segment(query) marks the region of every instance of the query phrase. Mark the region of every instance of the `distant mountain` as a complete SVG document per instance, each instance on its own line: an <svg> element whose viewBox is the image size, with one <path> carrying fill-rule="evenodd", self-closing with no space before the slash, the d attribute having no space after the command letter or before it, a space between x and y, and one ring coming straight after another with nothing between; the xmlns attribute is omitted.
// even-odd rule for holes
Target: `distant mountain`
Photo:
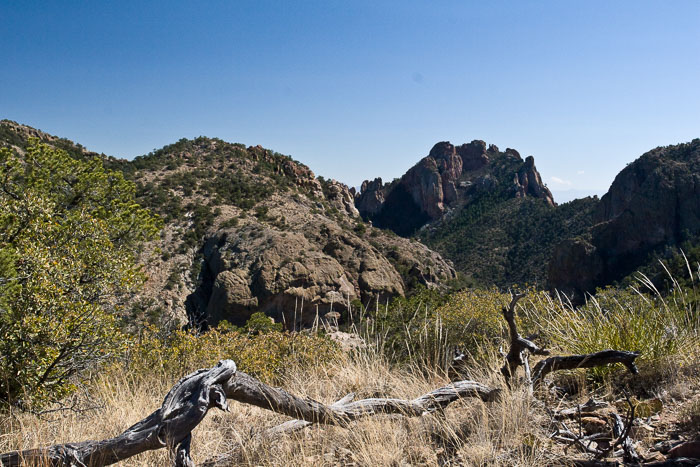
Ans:
<svg viewBox="0 0 700 467"><path fill-rule="evenodd" d="M241 324L255 311L263 311L290 326L294 321L308 323L331 310L343 313L353 303L383 302L392 296L405 294L420 284L435 288L456 278L455 271L445 260L418 241L406 239L365 224L354 206L353 196L344 184L315 177L311 169L288 157L260 147L247 147L209 138L183 139L150 154L128 161L89 152L81 146L10 121L1 121L0 141L21 153L31 136L61 148L78 158L99 157L110 168L120 170L137 184L138 200L165 218L161 240L148 245L143 257L148 281L140 302L147 312L177 317L182 321L214 323L222 319Z"/></svg>
<svg viewBox="0 0 700 467"><path fill-rule="evenodd" d="M549 268L549 281L553 287L574 293L591 292L597 287L621 280L639 268L648 268L654 265L658 259L670 259L680 246L690 250L700 243L700 138L689 143L657 148L646 153L630 164L618 174L610 188L594 211L592 227L579 237L566 240L556 247Z"/></svg>
<svg viewBox="0 0 700 467"><path fill-rule="evenodd" d="M502 152L494 145L487 146L485 142L477 140L458 146L445 142L437 143L426 156L399 179L384 185L380 179L364 182L356 198L356 205L361 214L376 226L390 229L403 236L413 235L454 262L456 269L463 274L467 284L508 286L527 283L544 286L546 281L546 266L555 244L568 237L578 235L590 226L597 198L585 198L558 207L537 170L532 156L522 159L518 151L509 148Z"/></svg>

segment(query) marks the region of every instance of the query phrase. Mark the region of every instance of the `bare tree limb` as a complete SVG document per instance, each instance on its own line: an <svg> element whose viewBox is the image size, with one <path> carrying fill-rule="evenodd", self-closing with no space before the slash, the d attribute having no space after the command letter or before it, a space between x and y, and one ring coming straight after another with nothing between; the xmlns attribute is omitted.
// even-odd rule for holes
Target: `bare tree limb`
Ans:
<svg viewBox="0 0 700 467"><path fill-rule="evenodd" d="M502 314L508 324L510 339L510 348L505 357L506 362L500 370L509 385L519 366L523 366L526 376L526 383L530 386L530 390L540 384L546 374L554 371L581 368L589 368L616 363L623 363L633 374L637 374L638 370L634 361L640 354L636 352L617 350L605 350L589 354L564 356L555 356L544 359L537 363L531 372L529 363L528 355L550 355L549 350L541 349L528 338L523 338L518 332L515 320L515 308L519 300L525 296L522 294L514 294L508 307L502 307Z"/></svg>
<svg viewBox="0 0 700 467"><path fill-rule="evenodd" d="M604 350L595 353L579 355L561 356L553 356L540 361L535 366L533 372L533 384L537 385L543 380L544 376L551 372L561 370L568 370L580 368L589 368L616 363L623 363L629 370L632 374L637 374L638 370L634 361L641 354L638 352L634 352L618 350Z"/></svg>
<svg viewBox="0 0 700 467"><path fill-rule="evenodd" d="M0 455L0 465L7 467L26 465L46 465L79 467L109 465L146 451L167 447L175 453L175 466L194 466L188 452L191 439L190 433L204 418L208 410L213 407L228 410L222 384L236 374L236 364L230 360L222 360L214 368L198 370L177 382L166 396L160 408L116 437L100 441L87 441L57 445L51 447L11 452Z"/></svg>
<svg viewBox="0 0 700 467"><path fill-rule="evenodd" d="M515 309L517 302L525 296L524 294L514 294L508 307L502 307L503 316L508 325L511 345L509 351L506 356L506 361L500 372L505 376L506 384L510 384L510 380L515 374L519 366L524 366L526 373L527 382L530 384L530 369L527 356L528 352L537 355L549 355L549 351L540 348L531 341L521 336L518 332L515 320Z"/></svg>

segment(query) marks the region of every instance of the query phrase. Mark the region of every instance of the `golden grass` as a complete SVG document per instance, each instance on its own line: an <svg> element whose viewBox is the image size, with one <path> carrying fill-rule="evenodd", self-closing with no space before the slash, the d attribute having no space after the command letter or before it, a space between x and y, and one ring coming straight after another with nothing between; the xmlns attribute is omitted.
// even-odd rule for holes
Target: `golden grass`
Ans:
<svg viewBox="0 0 700 467"><path fill-rule="evenodd" d="M230 400L231 413L212 410L193 433L192 456L197 463L241 446L230 465L320 466L350 465L365 466L443 465L536 466L562 462L563 446L550 443L547 437L551 420L541 403L529 396L523 387L511 390L504 387L498 369L502 362L495 353L488 354L470 367L471 378L503 389L501 400L489 404L473 399L456 402L441 412L421 417L379 416L356 421L349 427L315 426L272 440L262 438L264 430L286 421L287 417ZM98 377L91 387L92 395L102 404L101 408L81 414L68 411L41 416L16 412L0 420L0 452L92 439L100 439L116 435L157 408L177 377L133 375L119 369ZM329 363L286 370L281 386L295 394L331 403L351 392L356 392L356 398L381 397L413 398L448 383L441 375L427 375L424 369L399 369L391 365L382 354L370 348ZM669 390L683 379L695 381L693 388L681 397L694 402L684 405L686 422L695 421L700 379L693 368L690 374L674 373ZM165 449L141 454L118 464L125 466L167 466L170 460ZM536 395L554 408L561 402L546 392ZM580 402L590 395L585 391L578 396ZM642 372L658 373L642 366ZM571 451L571 456L584 457ZM598 388L609 393L611 389Z"/></svg>
<svg viewBox="0 0 700 467"><path fill-rule="evenodd" d="M548 440L551 419L542 403L528 395L525 388L505 389L499 369L503 362L492 342L477 342L468 372L469 378L503 390L501 399L488 405L474 398L454 403L441 412L416 418L377 416L353 422L349 427L315 426L272 440L263 438L264 431L289 419L284 416L230 400L231 413L212 410L193 433L192 456L197 463L239 447L230 465L282 465L287 466L348 465L367 466L446 465L533 466L563 463L563 447ZM536 323L557 353L593 351L611 347L636 349L637 344L647 353L640 360L640 375L632 377L619 367L600 372L591 386L591 371L560 372L553 376L557 385L578 388L577 400L568 399L566 405L581 402L593 395L615 401L624 386L640 398L659 396L664 402L665 411L684 401L682 420L691 429L697 429L700 377L697 303L693 302L655 306L644 297L625 295L623 301L612 295L607 303L600 300L584 313L562 304L532 302L521 318L524 325ZM202 362L193 356L190 360L176 359L184 368L160 365L150 373L145 366L129 372L117 366L96 378L90 389L92 395L102 407L82 414L68 411L39 416L24 412L14 412L0 417L0 452L114 436L158 408L175 381ZM411 399L449 383L439 369L430 370L419 357L397 366L381 351L385 343L380 340L359 351L330 359L289 358L269 370L275 374L275 384L299 396L331 404L352 391L357 398L388 397ZM169 464L168 452L161 450L138 455L120 464L126 466L153 466ZM204 348L201 341L185 341L211 358L236 358L234 347L221 346L219 340ZM554 409L562 402L544 391L536 396ZM569 456L586 457L571 450ZM161 352L173 351L165 346Z"/></svg>
<svg viewBox="0 0 700 467"><path fill-rule="evenodd" d="M231 414L213 410L193 433L192 456L198 463L242 444L232 465L359 465L386 466L409 465L481 465L538 465L538 451L529 449L527 442L529 436L540 438L544 434L533 420L534 409L524 391L506 391L501 401L487 405L477 400L467 400L455 403L442 412L415 418L380 416L354 422L350 427L316 426L270 441L259 436L266 429L286 421L287 417L231 400ZM40 416L15 412L1 421L0 452L92 439L101 439L116 435L157 408L176 378L136 377L116 370L99 378L91 387L93 395L103 407L81 414L69 411ZM445 384L447 380L438 376L425 376L425 372L395 369L381 354L368 350L338 362L289 372L282 385L292 393L330 403L353 391L357 399L380 396L413 398ZM165 449L138 455L120 464L126 466L168 465L169 459ZM474 378L492 385L501 385L500 377L492 371L482 369Z"/></svg>

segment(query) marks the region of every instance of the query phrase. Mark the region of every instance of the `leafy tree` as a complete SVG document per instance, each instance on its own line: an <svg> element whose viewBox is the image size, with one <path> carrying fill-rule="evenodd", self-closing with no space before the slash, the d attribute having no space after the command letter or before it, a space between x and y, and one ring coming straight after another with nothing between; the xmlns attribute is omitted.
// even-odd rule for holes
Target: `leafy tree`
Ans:
<svg viewBox="0 0 700 467"><path fill-rule="evenodd" d="M63 151L35 141L31 142L23 156L16 155L8 148L0 148L0 402L13 403L24 400L40 403L56 399L69 392L85 371L117 352L124 341L120 333L119 316L128 297L144 279L135 260L140 244L158 233L159 220L135 202L135 187L118 172L105 170L100 159L76 160Z"/></svg>

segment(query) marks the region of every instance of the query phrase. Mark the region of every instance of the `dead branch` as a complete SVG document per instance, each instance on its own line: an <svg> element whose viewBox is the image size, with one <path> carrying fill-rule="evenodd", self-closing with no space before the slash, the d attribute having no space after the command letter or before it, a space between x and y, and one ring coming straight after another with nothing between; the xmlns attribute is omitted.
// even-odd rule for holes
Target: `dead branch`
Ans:
<svg viewBox="0 0 700 467"><path fill-rule="evenodd" d="M100 441L88 441L0 454L0 465L7 467L23 465L100 466L112 464L146 451L168 447L173 454L175 466L194 466L190 453L191 432L204 418L209 408L216 407L228 411L227 398L256 406L296 418L267 431L266 435L273 436L298 430L315 423L346 426L352 421L363 417L381 414L393 414L405 416L419 416L437 411L458 400L470 397L477 397L484 401L493 401L500 391L474 381L458 381L411 400L384 398L373 398L354 401L351 393L332 405L328 405L309 399L303 399L280 388L271 387L242 372L237 372L233 360L222 360L214 368L198 370L182 379L171 389L160 408L116 437Z"/></svg>
<svg viewBox="0 0 700 467"><path fill-rule="evenodd" d="M579 355L561 356L550 357L540 361L535 365L533 373L533 384L537 385L543 380L544 376L551 372L561 370L568 370L580 368L589 368L616 363L622 363L634 374L639 373L634 361L641 353L635 352L616 350L604 350L595 353Z"/></svg>
<svg viewBox="0 0 700 467"><path fill-rule="evenodd" d="M528 353L539 355L549 355L549 351L540 348L530 340L522 337L518 332L515 320L515 309L517 302L525 296L524 294L514 294L508 307L502 307L503 316L507 323L509 328L510 342L510 349L506 356L506 361L500 372L505 376L506 384L510 384L510 379L514 376L519 365L525 368L527 382L530 383L530 375L528 357Z"/></svg>
<svg viewBox="0 0 700 467"><path fill-rule="evenodd" d="M418 416L438 410L457 400L467 397L478 397L485 401L493 401L500 390L472 381L461 381L445 386L412 400L381 398L373 398L340 404L326 405L310 399L302 399L280 388L271 387L242 372L238 372L234 377L224 384L224 391L229 398L287 415L294 418L314 423L346 426L349 422L362 417L380 414L398 414L406 416Z"/></svg>
<svg viewBox="0 0 700 467"><path fill-rule="evenodd" d="M641 463L641 459L634 447L632 442L629 437L635 418L635 406L626 392L625 394L629 409L627 416L627 424L623 424L621 417L616 413L612 413L611 415L613 423L613 435L618 437L611 447L612 450L617 446L622 445L623 451L623 460L627 463L634 465L637 465Z"/></svg>
<svg viewBox="0 0 700 467"><path fill-rule="evenodd" d="M528 354L541 355L549 355L550 351L540 348L529 339L522 337L518 332L515 320L515 308L519 300L525 296L522 294L514 294L508 308L503 307L502 311L504 318L508 323L511 347L505 357L506 361L500 372L505 376L507 385L510 385L510 380L515 374L519 366L523 366L526 376L526 382L532 389L540 384L546 374L554 371L581 368L589 368L616 363L622 363L634 374L638 373L634 360L639 356L639 352L634 352L618 350L605 350L590 354L563 356L555 356L547 358L538 362L531 373L528 358Z"/></svg>

